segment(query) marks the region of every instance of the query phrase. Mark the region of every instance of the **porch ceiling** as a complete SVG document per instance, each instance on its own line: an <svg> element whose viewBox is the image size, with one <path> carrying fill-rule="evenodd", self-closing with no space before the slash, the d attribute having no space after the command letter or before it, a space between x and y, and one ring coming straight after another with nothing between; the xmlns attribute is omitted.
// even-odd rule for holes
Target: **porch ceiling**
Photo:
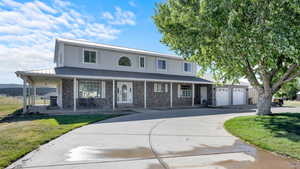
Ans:
<svg viewBox="0 0 300 169"><path fill-rule="evenodd" d="M124 71L107 70L95 69L80 68L72 67L59 67L57 68L44 70L24 71L19 71L15 73L19 76L36 76L49 77L72 78L81 78L104 79L127 80L137 80L141 81L145 80L154 81L163 81L180 82L191 83L208 84L212 84L212 82L198 77L188 76L174 75L155 73L134 72Z"/></svg>

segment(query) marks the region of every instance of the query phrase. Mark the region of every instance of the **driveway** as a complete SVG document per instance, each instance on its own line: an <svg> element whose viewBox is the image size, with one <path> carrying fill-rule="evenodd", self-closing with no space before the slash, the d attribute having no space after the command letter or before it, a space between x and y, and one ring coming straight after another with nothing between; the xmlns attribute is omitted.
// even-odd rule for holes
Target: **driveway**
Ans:
<svg viewBox="0 0 300 169"><path fill-rule="evenodd" d="M258 149L242 142L225 131L223 127L223 122L228 119L236 116L252 114L252 110L210 109L186 109L184 110L153 110L146 113L133 114L108 120L82 127L66 134L42 146L37 150L30 153L9 167L10 168L23 166L23 168L54 169L143 169L252 169L297 169L295 161L282 158L276 155ZM292 108L275 109L274 111L300 111Z"/></svg>

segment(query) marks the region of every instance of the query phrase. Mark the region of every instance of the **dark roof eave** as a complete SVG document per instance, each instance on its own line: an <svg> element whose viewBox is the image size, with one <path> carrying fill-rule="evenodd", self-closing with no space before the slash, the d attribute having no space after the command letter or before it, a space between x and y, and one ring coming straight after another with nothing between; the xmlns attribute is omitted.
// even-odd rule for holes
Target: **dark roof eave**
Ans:
<svg viewBox="0 0 300 169"><path fill-rule="evenodd" d="M30 76L56 77L59 78L76 78L107 79L125 80L146 81L159 81L180 82L192 83L207 84L213 84L213 82L204 79L191 76L171 75L162 74L154 73L129 72L124 71L102 70L90 69L82 68L62 67L60 68L56 68L56 74L38 73L31 72L21 71L16 72L17 75ZM75 72L78 74L73 74L71 73ZM161 77L165 75L165 78ZM183 79L178 79L178 78L182 78ZM97 73L98 71L99 75ZM111 73L111 75L108 74ZM81 70L81 75L80 73Z"/></svg>

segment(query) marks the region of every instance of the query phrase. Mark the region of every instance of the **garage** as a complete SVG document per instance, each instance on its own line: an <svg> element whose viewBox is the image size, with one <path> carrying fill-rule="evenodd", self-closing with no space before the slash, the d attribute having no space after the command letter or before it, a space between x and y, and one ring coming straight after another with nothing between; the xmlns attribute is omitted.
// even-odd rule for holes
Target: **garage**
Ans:
<svg viewBox="0 0 300 169"><path fill-rule="evenodd" d="M219 106L225 105L229 105L229 89L227 88L216 88L216 105Z"/></svg>
<svg viewBox="0 0 300 169"><path fill-rule="evenodd" d="M233 88L233 105L241 105L246 104L246 89L244 88Z"/></svg>

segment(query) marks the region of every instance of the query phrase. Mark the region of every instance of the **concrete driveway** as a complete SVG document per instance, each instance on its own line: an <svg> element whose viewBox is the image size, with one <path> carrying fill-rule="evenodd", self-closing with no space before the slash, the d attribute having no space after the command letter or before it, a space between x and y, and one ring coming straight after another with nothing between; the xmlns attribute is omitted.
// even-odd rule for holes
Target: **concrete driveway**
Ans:
<svg viewBox="0 0 300 169"><path fill-rule="evenodd" d="M236 116L251 114L250 110L212 109L186 109L182 110L154 111L115 118L83 127L68 133L42 146L37 150L27 155L9 167L10 168L16 167L46 169L156 169L293 169L297 168L297 163L292 160L284 159L278 156L258 149L242 142L225 131L223 127L223 122L227 119ZM276 109L276 111L300 111L296 109Z"/></svg>

